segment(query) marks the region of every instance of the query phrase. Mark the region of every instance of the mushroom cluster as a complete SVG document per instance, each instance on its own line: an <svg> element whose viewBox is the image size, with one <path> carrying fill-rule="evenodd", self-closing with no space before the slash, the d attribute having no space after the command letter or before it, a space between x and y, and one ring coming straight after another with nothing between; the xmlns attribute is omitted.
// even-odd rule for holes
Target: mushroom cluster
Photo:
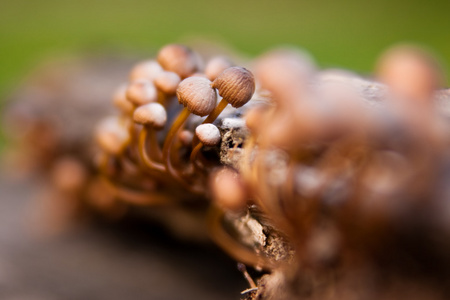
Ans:
<svg viewBox="0 0 450 300"><path fill-rule="evenodd" d="M450 90L443 89L444 77L439 64L427 51L413 46L394 47L381 56L372 77L365 78L350 72L336 69L320 70L307 53L296 49L277 49L264 54L244 67L234 65L229 58L222 56L210 57L204 65L202 56L183 45L171 44L162 48L155 58L136 64L129 73L128 81L118 87L111 100L119 113L101 120L94 131L97 148L94 171L66 156L53 168L52 176L56 189L69 198L85 195L82 205L107 216L120 217L130 208L160 206L173 213L164 215L172 222L183 214L181 227L186 233L190 222L207 226L211 239L237 261L250 286L243 294L244 299L448 299L450 282ZM244 264L253 268L248 273Z"/></svg>
<svg viewBox="0 0 450 300"><path fill-rule="evenodd" d="M450 172L450 128L445 108L448 91L440 91L443 76L432 57L419 48L403 46L387 52L380 60L374 78L368 79L342 70L319 70L307 54L291 48L270 51L252 63L256 75L245 68L232 65L228 59L221 57L212 58L203 70L199 55L184 46L170 45L161 49L156 60L139 64L132 70L127 88L120 87L114 101L122 112L111 128L104 127L97 135L103 153L99 165L104 179L121 200L136 204L136 193L141 195L142 204L204 203L211 238L236 260L264 273L256 285L245 270L251 288L243 293L246 299L345 299L356 292L364 299L393 299L405 294L407 287L415 285L426 298L430 292L442 293L432 299L445 299L449 294L441 287L450 277L450 252L433 250L440 247L449 250L450 226L449 191L447 182ZM221 117L228 104L232 105L233 122ZM237 158L230 162L222 157L223 149ZM443 236L434 240L429 237L434 230ZM432 261L439 262L439 267L429 268ZM244 132L239 143L236 130ZM242 125L228 127L230 122Z"/></svg>
<svg viewBox="0 0 450 300"><path fill-rule="evenodd" d="M192 203L208 203L209 193L209 175L213 169L221 165L218 150L222 139L216 120L229 102L235 109L244 106L255 94L255 82L253 74L244 67L236 67L227 59L221 56L212 57L204 68L201 56L185 46L176 44L164 46L159 52L155 60L149 60L139 63L131 70L128 83L121 85L115 94L113 101L121 113L100 123L96 133L96 138L101 150L98 156L98 164L102 179L110 188L112 197L124 202L135 203L135 197L139 195L143 205L153 205L152 195L156 195L156 202L160 204L158 195L165 194L173 200L167 202ZM114 123L114 128L105 128L104 122ZM122 144L111 145L115 141ZM134 195L129 200L126 195Z"/></svg>

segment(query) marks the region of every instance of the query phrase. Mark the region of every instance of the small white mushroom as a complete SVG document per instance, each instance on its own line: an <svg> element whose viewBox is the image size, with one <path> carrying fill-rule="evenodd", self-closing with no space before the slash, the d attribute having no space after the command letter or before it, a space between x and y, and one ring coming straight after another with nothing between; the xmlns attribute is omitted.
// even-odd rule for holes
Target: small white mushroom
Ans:
<svg viewBox="0 0 450 300"><path fill-rule="evenodd" d="M134 111L133 118L134 122L157 129L161 129L165 126L167 119L167 114L165 108L161 104L157 103L149 103L139 107Z"/></svg>
<svg viewBox="0 0 450 300"><path fill-rule="evenodd" d="M209 123L207 124L202 124L197 127L195 131L197 136L199 139L201 143L202 143L206 146L215 146L219 144L221 140L220 130L214 125Z"/></svg>

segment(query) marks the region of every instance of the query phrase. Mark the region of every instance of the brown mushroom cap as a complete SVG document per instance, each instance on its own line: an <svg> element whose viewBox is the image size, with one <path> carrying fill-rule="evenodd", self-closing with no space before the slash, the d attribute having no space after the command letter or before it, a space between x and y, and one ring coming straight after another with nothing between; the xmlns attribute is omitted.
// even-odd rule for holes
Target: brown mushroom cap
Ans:
<svg viewBox="0 0 450 300"><path fill-rule="evenodd" d="M152 81L164 70L162 68L156 61L152 60L147 60L149 61L145 61L141 62L134 66L130 73L130 81L133 81L139 79L146 79Z"/></svg>
<svg viewBox="0 0 450 300"><path fill-rule="evenodd" d="M120 154L125 148L130 138L128 129L126 125L122 120L117 117L107 117L100 122L97 127L96 134L96 139L101 148L108 153L116 155Z"/></svg>
<svg viewBox="0 0 450 300"><path fill-rule="evenodd" d="M177 73L181 78L185 78L192 74L196 72L198 68L198 60L194 52L190 49L185 46L176 44L169 44L161 49L158 54L157 59L158 62L165 70Z"/></svg>
<svg viewBox="0 0 450 300"><path fill-rule="evenodd" d="M211 81L205 78L199 77L188 77L181 82L178 87L176 93L179 103L183 104L192 113L201 116L205 116L211 113L215 107L217 100L217 95L215 91L211 86Z"/></svg>
<svg viewBox="0 0 450 300"><path fill-rule="evenodd" d="M167 121L167 114L165 108L161 104L157 103L149 103L139 107L134 111L133 118L136 123L144 125L148 125L156 129L162 129L165 125Z"/></svg>
<svg viewBox="0 0 450 300"><path fill-rule="evenodd" d="M212 81L216 79L222 72L228 68L233 66L232 62L228 59L225 57L221 56L217 56L217 57L212 58L207 64L204 72L208 78Z"/></svg>
<svg viewBox="0 0 450 300"><path fill-rule="evenodd" d="M381 57L378 62L376 73L377 77L391 88L395 96L407 98L408 100L425 101L432 99L434 93L442 84L444 76L435 57L430 53L423 49L416 46L406 45L400 45L388 49Z"/></svg>
<svg viewBox="0 0 450 300"><path fill-rule="evenodd" d="M157 101L157 91L153 83L146 79L137 79L139 80L132 81L129 85L126 92L127 99L132 103L138 106L148 103Z"/></svg>
<svg viewBox="0 0 450 300"><path fill-rule="evenodd" d="M237 172L229 168L225 167L212 175L210 183L213 197L217 204L225 208L230 210L237 211L245 207L247 198L247 194L246 190L241 181Z"/></svg>
<svg viewBox="0 0 450 300"><path fill-rule="evenodd" d="M169 94L173 94L175 93L178 86L181 81L181 79L179 75L173 72L167 71L163 71L155 78L154 83L156 87L164 93Z"/></svg>
<svg viewBox="0 0 450 300"><path fill-rule="evenodd" d="M123 84L116 90L113 96L113 104L123 112L128 114L132 112L133 110L133 105L129 102L127 98L126 93L128 87L127 84Z"/></svg>
<svg viewBox="0 0 450 300"><path fill-rule="evenodd" d="M195 132L200 141L206 146L215 146L219 144L221 140L221 137L219 129L214 125L210 123L205 123L207 124L202 124L196 127Z"/></svg>
<svg viewBox="0 0 450 300"><path fill-rule="evenodd" d="M220 96L227 100L232 106L236 108L240 107L244 105L251 99L253 94L255 91L255 82L254 77L252 73L246 69L241 67L231 67L222 72L213 82L212 86L218 90Z"/></svg>
<svg viewBox="0 0 450 300"><path fill-rule="evenodd" d="M255 66L255 73L258 80L262 87L270 91L275 101L286 106L292 107L292 102L298 102L307 89L309 80L315 73L314 63L308 54L298 49L275 49L265 54L258 59Z"/></svg>

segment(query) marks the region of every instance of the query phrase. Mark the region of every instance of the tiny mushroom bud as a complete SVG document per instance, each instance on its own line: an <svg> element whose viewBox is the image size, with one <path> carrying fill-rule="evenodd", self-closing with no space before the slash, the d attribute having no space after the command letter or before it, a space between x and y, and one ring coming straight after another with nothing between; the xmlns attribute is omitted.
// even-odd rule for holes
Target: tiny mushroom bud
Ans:
<svg viewBox="0 0 450 300"><path fill-rule="evenodd" d="M253 133L258 133L259 129L264 126L265 126L265 124L264 120L267 114L268 107L262 106L264 105L260 105L250 109L245 115L245 122L248 129Z"/></svg>
<svg viewBox="0 0 450 300"><path fill-rule="evenodd" d="M101 148L106 152L113 155L117 155L121 154L126 147L129 141L130 137L128 129L126 125L123 121L116 117L108 117L101 121L98 125L96 132L96 139Z"/></svg>
<svg viewBox="0 0 450 300"><path fill-rule="evenodd" d="M165 126L167 119L167 114L165 108L161 104L157 103L149 103L139 107L134 111L133 118L136 123L151 127L157 129L157 130L161 129Z"/></svg>
<svg viewBox="0 0 450 300"><path fill-rule="evenodd" d="M174 95L178 86L181 81L181 79L179 75L173 72L167 71L163 71L155 78L154 83L157 88L164 93L168 95Z"/></svg>
<svg viewBox="0 0 450 300"><path fill-rule="evenodd" d="M221 137L219 129L214 125L210 123L206 123L208 124L202 124L197 127L195 131L196 134L200 142L194 148L191 154L190 159L191 163L193 163L197 156L200 149L204 146L212 147L217 145L221 142Z"/></svg>
<svg viewBox="0 0 450 300"><path fill-rule="evenodd" d="M130 83L127 89L126 94L128 100L135 105L138 106L148 103L157 101L157 91L153 83L146 79L139 79Z"/></svg>
<svg viewBox="0 0 450 300"><path fill-rule="evenodd" d="M218 171L213 174L210 182L213 198L218 205L228 210L238 211L244 208L246 204L247 198L247 194L244 186L237 172L229 168L226 167Z"/></svg>
<svg viewBox="0 0 450 300"><path fill-rule="evenodd" d="M204 71L207 77L212 81L216 79L224 70L233 66L233 65L230 60L225 57L219 56L211 59L206 66L205 71Z"/></svg>
<svg viewBox="0 0 450 300"><path fill-rule="evenodd" d="M218 128L214 125L209 123L207 124L202 124L197 127L195 131L200 141L206 146L215 146L220 143L221 137L220 132Z"/></svg>
<svg viewBox="0 0 450 300"><path fill-rule="evenodd" d="M165 70L177 73L181 78L185 78L192 74L196 72L198 68L198 60L194 52L185 46L181 45L173 44L169 44L161 49L158 54L157 58L158 62Z"/></svg>
<svg viewBox="0 0 450 300"><path fill-rule="evenodd" d="M178 134L178 138L182 145L186 147L187 146L188 146L192 143L193 137L194 136L192 132L188 130L183 130Z"/></svg>
<svg viewBox="0 0 450 300"><path fill-rule="evenodd" d="M134 67L133 68L130 73L130 81L133 81L139 79L146 79L150 81L153 81L163 70L162 68L156 61L152 60L147 60L149 61L144 61L138 64Z"/></svg>
<svg viewBox="0 0 450 300"><path fill-rule="evenodd" d="M132 113L133 109L133 105L127 99L126 93L127 89L127 85L125 84L119 87L114 94L113 99L113 104L123 112L123 113L128 114Z"/></svg>

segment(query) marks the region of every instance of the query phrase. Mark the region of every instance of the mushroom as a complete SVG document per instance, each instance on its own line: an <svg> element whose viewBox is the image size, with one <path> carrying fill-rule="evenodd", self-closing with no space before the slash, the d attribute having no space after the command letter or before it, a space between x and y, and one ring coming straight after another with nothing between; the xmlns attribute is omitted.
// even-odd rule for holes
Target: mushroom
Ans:
<svg viewBox="0 0 450 300"><path fill-rule="evenodd" d="M113 96L113 104L122 112L126 115L130 115L133 111L134 108L132 103L129 100L128 102L126 94L127 88L127 84L124 84L118 87Z"/></svg>
<svg viewBox="0 0 450 300"><path fill-rule="evenodd" d="M212 81L214 80L226 69L233 66L232 62L227 58L222 56L216 56L211 59L207 64L204 72L208 79Z"/></svg>
<svg viewBox="0 0 450 300"><path fill-rule="evenodd" d="M167 71L163 71L155 78L154 83L156 87L157 88L164 93L168 95L174 95L178 86L181 81L181 79L179 75L173 72Z"/></svg>
<svg viewBox="0 0 450 300"><path fill-rule="evenodd" d="M143 105L148 103L157 101L157 91L153 83L147 79L138 79L131 82L128 87L126 93L127 98L135 107Z"/></svg>
<svg viewBox="0 0 450 300"><path fill-rule="evenodd" d="M215 120L228 104L231 104L233 107L238 108L246 104L251 98L255 90L255 83L253 74L245 68L239 67L231 67L222 72L212 83L212 87L218 90L219 95L223 97L217 106L208 116L204 121L203 124L215 122Z"/></svg>
<svg viewBox="0 0 450 300"><path fill-rule="evenodd" d="M194 136L192 132L188 130L182 130L178 135L178 139L180 142L182 146L186 147L191 145L192 144L193 136Z"/></svg>
<svg viewBox="0 0 450 300"><path fill-rule="evenodd" d="M212 147L217 145L221 142L221 137L219 129L214 125L209 123L207 124L202 124L197 127L195 131L196 135L200 141L195 147L191 153L190 160L193 164L200 150L204 146Z"/></svg>
<svg viewBox="0 0 450 300"><path fill-rule="evenodd" d="M443 80L443 76L438 63L432 55L420 47L407 45L400 45L389 49L382 55L378 62L377 67L376 74L379 79L390 87L395 97L399 100L413 101L414 104L426 103L429 104L433 98L434 92L441 87Z"/></svg>
<svg viewBox="0 0 450 300"><path fill-rule="evenodd" d="M98 124L96 132L96 139L99 145L107 154L114 155L118 155L122 154L129 142L130 138L129 132L126 125L123 120L117 117L108 117L103 120Z"/></svg>
<svg viewBox="0 0 450 300"><path fill-rule="evenodd" d="M178 74L182 79L186 78L198 70L198 61L197 57L193 51L185 46L176 44L169 44L161 49L158 54L157 59L158 63L162 66L164 70L173 72Z"/></svg>
<svg viewBox="0 0 450 300"><path fill-rule="evenodd" d="M150 81L154 81L159 74L164 70L162 68L156 61L152 60L149 60L138 63L131 71L129 77L131 82L132 81L139 79L146 79Z"/></svg>
<svg viewBox="0 0 450 300"><path fill-rule="evenodd" d="M134 111L133 118L134 122L143 126L139 136L139 142L138 147L139 151L139 155L144 164L151 169L161 171L165 171L164 165L153 161L151 157L157 157L161 158L161 151L157 139L155 131L164 128L167 120L167 114L165 109L160 103L149 103L139 107ZM146 147L147 135L149 136L150 144L150 158L147 154Z"/></svg>
<svg viewBox="0 0 450 300"><path fill-rule="evenodd" d="M176 92L179 103L183 104L184 107L173 123L166 137L163 148L163 160L167 170L173 177L183 183L184 181L173 167L171 161L171 151L174 140L179 130L184 124L191 113L200 116L204 116L210 114L214 107L217 100L217 96L215 90L211 87L211 83L208 79L200 77L190 77L185 79L180 83Z"/></svg>

